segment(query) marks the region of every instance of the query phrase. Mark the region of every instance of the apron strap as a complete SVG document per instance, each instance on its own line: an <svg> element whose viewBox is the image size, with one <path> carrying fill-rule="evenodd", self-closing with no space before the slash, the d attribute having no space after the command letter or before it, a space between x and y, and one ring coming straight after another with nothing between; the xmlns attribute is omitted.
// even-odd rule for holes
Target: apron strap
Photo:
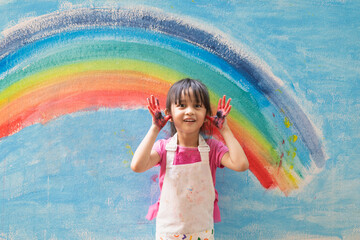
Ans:
<svg viewBox="0 0 360 240"><path fill-rule="evenodd" d="M173 166L173 162L175 158L175 153L177 149L177 133L174 134L174 135L166 145L165 148L166 152L167 150L166 157L166 168L171 168Z"/></svg>
<svg viewBox="0 0 360 240"><path fill-rule="evenodd" d="M170 168L173 166L173 162L175 158L175 154L177 149L177 133L174 134L174 135L166 145L165 148L166 152L167 150L166 156L167 160L166 158L167 163L166 164L166 168ZM209 156L210 148L202 136L199 133L199 143L198 150L200 153L201 161L205 162L209 162Z"/></svg>
<svg viewBox="0 0 360 240"><path fill-rule="evenodd" d="M200 153L202 163L203 162L209 162L209 156L210 148L202 136L199 133L199 144L198 149Z"/></svg>

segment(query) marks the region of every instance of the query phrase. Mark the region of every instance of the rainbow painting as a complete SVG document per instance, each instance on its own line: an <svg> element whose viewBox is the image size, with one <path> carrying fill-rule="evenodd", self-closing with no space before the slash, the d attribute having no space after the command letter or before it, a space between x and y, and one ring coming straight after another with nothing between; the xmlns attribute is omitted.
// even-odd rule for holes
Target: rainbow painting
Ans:
<svg viewBox="0 0 360 240"><path fill-rule="evenodd" d="M10 29L1 43L1 88L0 103L1 109L0 138L7 137L32 124L45 123L66 114L82 111L92 111L102 108L120 108L129 109L146 107L144 99L151 94L157 95L161 102L165 102L167 89L175 81L185 77L199 79L209 86L212 102L216 108L217 99L224 94L233 97L233 109L229 119L229 123L239 141L243 145L250 162L250 170L258 179L265 189L278 188L287 195L303 186L307 178L324 165L326 158L314 126L298 104L282 87L281 81L269 71L263 63L245 52L241 47L229 41L218 32L210 32L170 16L154 12L117 10L95 10L83 9L46 15Z"/></svg>

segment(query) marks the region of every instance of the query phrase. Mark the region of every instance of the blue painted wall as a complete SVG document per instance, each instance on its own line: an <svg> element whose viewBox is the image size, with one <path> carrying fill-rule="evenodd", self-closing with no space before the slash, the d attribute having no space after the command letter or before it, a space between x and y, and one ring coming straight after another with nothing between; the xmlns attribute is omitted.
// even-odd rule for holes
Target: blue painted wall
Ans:
<svg viewBox="0 0 360 240"><path fill-rule="evenodd" d="M26 20L49 13L77 8L102 8L135 7L164 12L189 19L193 22L219 29L267 64L275 75L285 83L285 87L308 115L322 136L325 150L329 157L324 168L302 189L287 197L277 191L266 191L250 172L240 174L225 170L219 171L217 184L223 221L214 227L218 239L360 239L360 184L359 177L360 161L359 118L360 34L359 17L360 1L258 1L209 1L192 0L152 2L132 0L119 3L112 1L0 1L0 30L4 31ZM43 125L33 125L12 136L0 140L0 239L154 239L154 222L149 222L144 218L149 204L155 201L158 195L157 184L151 177L157 173L157 168L141 175L130 172L131 153L140 141L151 121L146 110L130 111L117 110L68 115ZM145 119L143 129L136 126L134 119Z"/></svg>

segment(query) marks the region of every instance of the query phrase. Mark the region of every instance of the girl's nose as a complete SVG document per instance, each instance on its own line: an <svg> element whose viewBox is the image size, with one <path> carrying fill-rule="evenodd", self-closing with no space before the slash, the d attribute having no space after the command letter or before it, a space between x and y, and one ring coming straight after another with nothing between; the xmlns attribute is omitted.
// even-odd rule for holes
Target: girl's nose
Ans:
<svg viewBox="0 0 360 240"><path fill-rule="evenodd" d="M194 114L194 110L192 106L188 106L186 109L186 112L185 113L189 115Z"/></svg>

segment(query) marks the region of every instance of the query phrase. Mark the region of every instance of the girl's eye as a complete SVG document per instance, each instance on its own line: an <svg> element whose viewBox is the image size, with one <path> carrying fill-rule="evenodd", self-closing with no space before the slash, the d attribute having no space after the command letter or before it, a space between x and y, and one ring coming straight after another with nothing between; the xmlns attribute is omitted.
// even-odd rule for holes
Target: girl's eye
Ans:
<svg viewBox="0 0 360 240"><path fill-rule="evenodd" d="M201 108L203 106L200 104L196 104L195 107L197 108Z"/></svg>

